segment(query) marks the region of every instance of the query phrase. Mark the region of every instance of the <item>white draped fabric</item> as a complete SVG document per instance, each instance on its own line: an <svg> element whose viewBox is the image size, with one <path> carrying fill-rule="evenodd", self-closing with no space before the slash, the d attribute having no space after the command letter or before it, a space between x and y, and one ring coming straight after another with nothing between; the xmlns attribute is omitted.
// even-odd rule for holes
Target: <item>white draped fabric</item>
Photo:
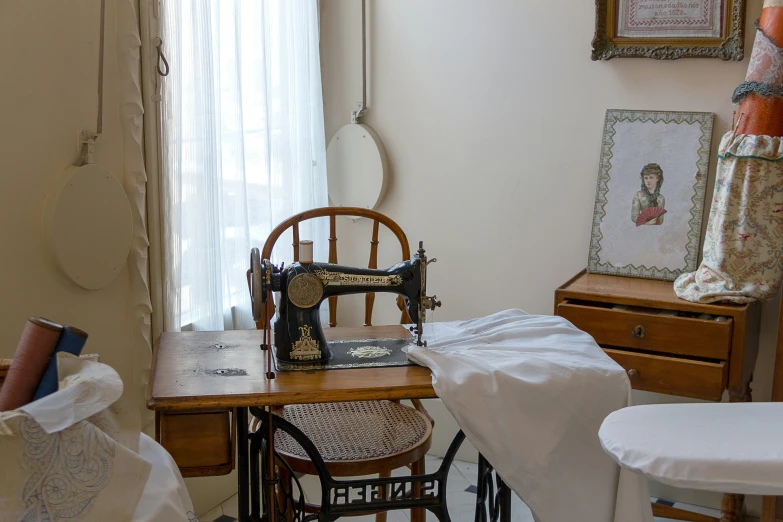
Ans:
<svg viewBox="0 0 783 522"><path fill-rule="evenodd" d="M327 204L325 144L319 50L318 0L168 0L163 3L164 51L172 70L164 80L162 125L163 162L161 210L164 275L165 329L223 330L253 327L246 276L251 247L261 247L275 225L296 213ZM301 227L301 239L326 238L325 223L313 220ZM325 241L316 241L316 259L324 258Z"/></svg>
<svg viewBox="0 0 783 522"><path fill-rule="evenodd" d="M653 522L647 484L644 478L619 467L602 449L598 434L602 422L609 414L631 404L631 388L625 371L604 353L591 337L560 317L529 315L520 310L509 310L486 317L465 321L426 324L423 336L429 345L425 348L412 348L408 353L409 358L433 371L433 387L468 438L531 510L537 522Z"/></svg>
<svg viewBox="0 0 783 522"><path fill-rule="evenodd" d="M140 431L139 416L131 396L123 396L123 384L118 374L110 366L61 352L57 355L59 383L58 391L16 410L0 412L0 459L3 463L3 471L0 475L0 522L36 522L69 520L84 522L197 522L190 497L178 468L166 450Z"/></svg>

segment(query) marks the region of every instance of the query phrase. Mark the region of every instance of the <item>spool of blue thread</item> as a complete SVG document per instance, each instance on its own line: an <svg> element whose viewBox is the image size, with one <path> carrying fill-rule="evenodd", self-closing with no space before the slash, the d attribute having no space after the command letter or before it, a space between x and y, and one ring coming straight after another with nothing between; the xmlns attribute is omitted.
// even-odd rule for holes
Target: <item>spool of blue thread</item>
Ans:
<svg viewBox="0 0 783 522"><path fill-rule="evenodd" d="M53 354L46 368L34 395L33 400L37 400L57 391L59 382L57 368L57 354L61 352L69 353L76 356L80 355L88 337L87 333L77 328L70 326L65 326L56 346Z"/></svg>

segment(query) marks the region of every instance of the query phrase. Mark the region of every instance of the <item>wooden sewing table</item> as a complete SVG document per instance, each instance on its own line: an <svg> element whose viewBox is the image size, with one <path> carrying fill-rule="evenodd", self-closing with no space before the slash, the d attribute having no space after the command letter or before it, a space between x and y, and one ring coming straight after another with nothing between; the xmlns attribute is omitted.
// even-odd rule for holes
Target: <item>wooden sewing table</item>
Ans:
<svg viewBox="0 0 783 522"><path fill-rule="evenodd" d="M236 465L239 472L239 521L246 522L260 517L250 515L250 494L257 495L259 480L249 489L248 476L258 472L258 456L250 460L248 425L248 410L282 405L351 401L436 398L430 370L420 366L357 368L323 371L277 372L275 379L266 377L267 352L261 350L262 332L253 330L212 332L173 332L160 334L153 354L147 406L156 412L156 438L172 455L185 476L203 476L227 474L234 468L233 441L238 439ZM326 328L325 335L329 341L409 337L410 333L400 325L351 328ZM433 481L441 480L438 487L445 486L445 478L438 473L422 476L419 486L424 492L419 499L398 499L393 509L409 509L413 507L432 507L436 501L445 506L445 494L432 495ZM495 498L484 498L492 520L510 521L510 491L496 478L499 488ZM372 479L363 481L370 487L384 485L393 490L400 478ZM449 464L465 436L460 431L444 461ZM492 470L481 456L480 474L487 476ZM346 484L354 491L364 485L354 481ZM378 498L366 504L378 510ZM335 509L335 516L345 515L341 507ZM233 412L233 430L229 422L228 412ZM415 485L409 479L407 486Z"/></svg>

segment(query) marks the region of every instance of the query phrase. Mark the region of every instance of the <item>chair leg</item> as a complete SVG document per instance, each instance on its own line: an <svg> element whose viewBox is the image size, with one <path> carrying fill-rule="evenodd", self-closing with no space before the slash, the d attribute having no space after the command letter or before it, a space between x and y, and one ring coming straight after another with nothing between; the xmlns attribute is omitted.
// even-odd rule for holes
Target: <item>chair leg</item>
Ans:
<svg viewBox="0 0 783 522"><path fill-rule="evenodd" d="M744 495L723 494L721 509L721 522L741 522L744 518L743 513ZM733 403L738 402L752 402L752 375L745 388L744 393L740 394L736 393L730 393L729 401Z"/></svg>
<svg viewBox="0 0 783 522"><path fill-rule="evenodd" d="M413 463L411 470L411 475L422 475L426 473L425 468L425 458L423 457ZM425 522L426 518L426 510L421 508L411 509L411 514L410 518L411 522ZM421 493L419 483L414 486L414 495L418 498Z"/></svg>
<svg viewBox="0 0 783 522"><path fill-rule="evenodd" d="M380 512L376 514L376 522L387 522L387 513L389 512L383 511L385 512ZM379 473L379 478L387 478L391 477L391 470L387 470ZM379 496L383 496L384 498L388 498L388 494L384 494L384 486L378 486L378 492Z"/></svg>
<svg viewBox="0 0 783 522"><path fill-rule="evenodd" d="M720 522L741 522L744 518L742 513L744 500L744 495L724 494L722 498Z"/></svg>

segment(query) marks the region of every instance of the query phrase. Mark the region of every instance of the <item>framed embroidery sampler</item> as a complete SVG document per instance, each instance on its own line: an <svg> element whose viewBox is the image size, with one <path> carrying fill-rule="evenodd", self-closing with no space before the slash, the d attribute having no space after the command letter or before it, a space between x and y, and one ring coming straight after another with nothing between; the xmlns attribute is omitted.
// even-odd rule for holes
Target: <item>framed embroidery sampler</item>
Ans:
<svg viewBox="0 0 783 522"><path fill-rule="evenodd" d="M681 273L693 271L697 268L714 118L713 113L608 110L605 118L587 272L674 281Z"/></svg>
<svg viewBox="0 0 783 522"><path fill-rule="evenodd" d="M616 57L645 57L659 59L676 59L686 57L709 57L738 61L743 59L743 33L745 13L745 0L596 0L596 30L592 45L592 60L606 60Z"/></svg>

